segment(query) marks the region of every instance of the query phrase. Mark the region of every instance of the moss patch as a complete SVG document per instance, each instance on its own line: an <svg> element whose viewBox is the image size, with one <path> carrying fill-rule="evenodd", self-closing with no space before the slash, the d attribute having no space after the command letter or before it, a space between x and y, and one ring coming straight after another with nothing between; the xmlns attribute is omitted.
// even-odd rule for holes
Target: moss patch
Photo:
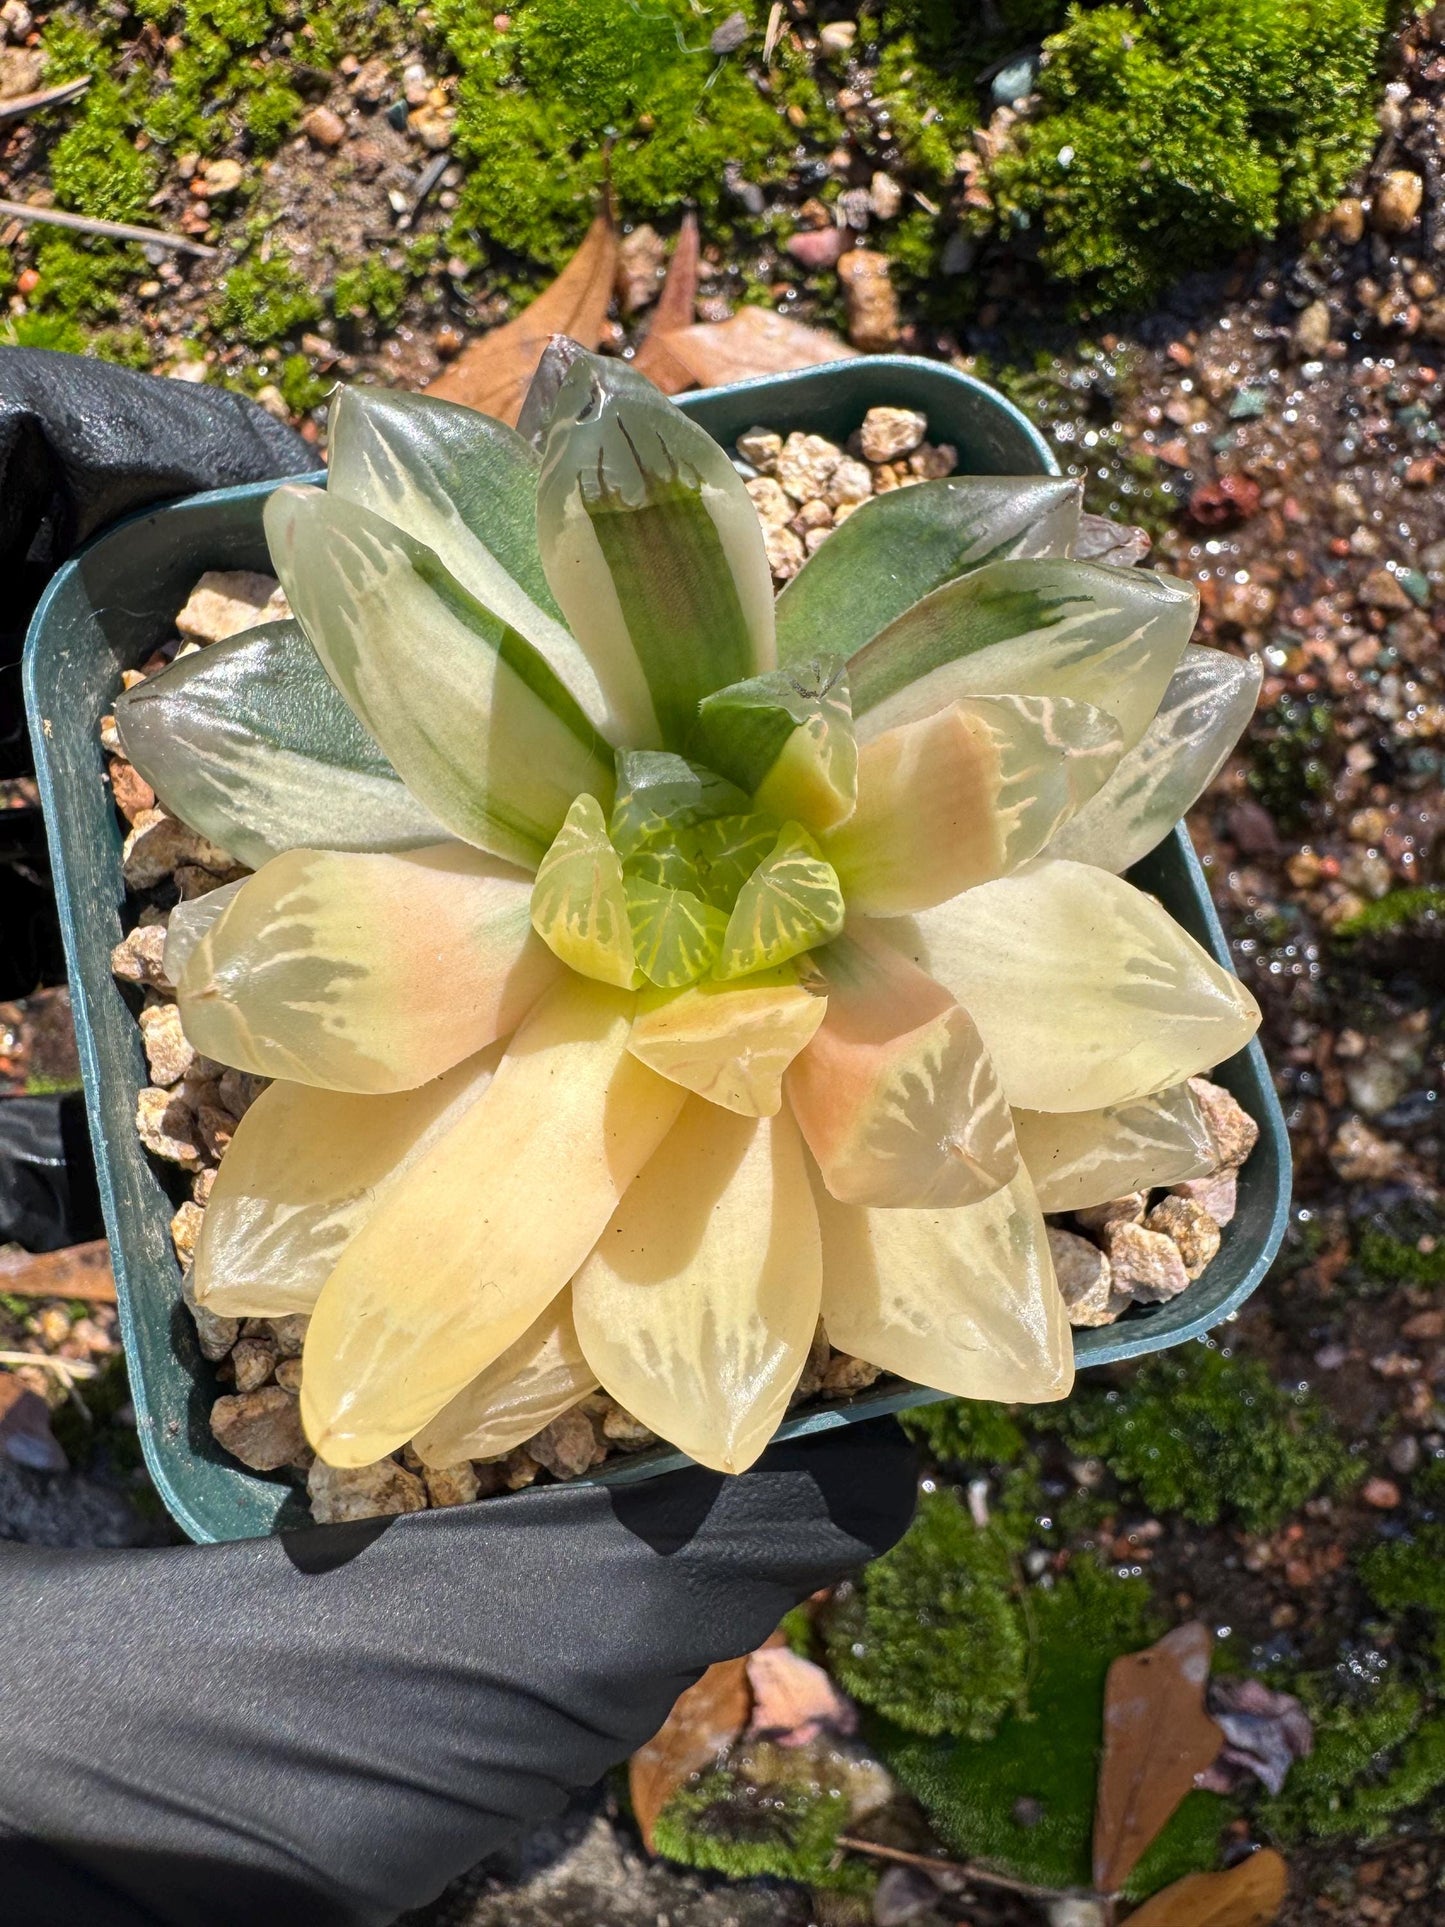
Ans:
<svg viewBox="0 0 1445 1927"><path fill-rule="evenodd" d="M874 1882L870 1870L852 1861L834 1868L837 1838L847 1819L847 1804L839 1794L820 1787L778 1785L760 1787L726 1771L713 1771L675 1795L658 1818L655 1830L656 1849L667 1858L735 1879L771 1876L821 1888L866 1893Z"/></svg>
<svg viewBox="0 0 1445 1927"><path fill-rule="evenodd" d="M242 261L223 279L212 317L217 333L226 340L243 342L255 348L296 335L322 315L322 303L280 248L268 252L259 250Z"/></svg>

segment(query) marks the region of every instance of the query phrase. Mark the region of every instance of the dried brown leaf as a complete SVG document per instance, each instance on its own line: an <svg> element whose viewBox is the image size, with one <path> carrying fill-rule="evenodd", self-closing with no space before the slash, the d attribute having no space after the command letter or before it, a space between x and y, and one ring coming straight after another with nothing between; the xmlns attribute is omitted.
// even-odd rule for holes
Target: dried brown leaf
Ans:
<svg viewBox="0 0 1445 1927"><path fill-rule="evenodd" d="M460 356L427 390L429 394L477 409L514 425L529 381L551 336L566 333L589 349L598 347L616 276L618 241L609 215L598 214L577 251L552 284L516 317L470 343Z"/></svg>
<svg viewBox="0 0 1445 1927"><path fill-rule="evenodd" d="M700 253L700 236L696 215L691 212L685 215L649 329L634 358L634 366L649 377L665 394L673 395L695 385L696 379L668 346L664 336L694 323Z"/></svg>
<svg viewBox="0 0 1445 1927"><path fill-rule="evenodd" d="M28 1253L15 1249L0 1251L0 1292L30 1298L59 1298L106 1304L116 1303L116 1292L107 1242L102 1239L45 1253Z"/></svg>
<svg viewBox="0 0 1445 1927"><path fill-rule="evenodd" d="M750 1655L746 1664L753 1697L753 1711L749 1730L752 1735L770 1737L784 1747L809 1745L826 1732L850 1736L857 1730L857 1710L821 1666L793 1652L786 1644L771 1644Z"/></svg>
<svg viewBox="0 0 1445 1927"><path fill-rule="evenodd" d="M1288 1873L1285 1861L1272 1849L1263 1849L1227 1872L1186 1876L1158 1893L1129 1917L1129 1927L1267 1927L1276 1919L1288 1887Z"/></svg>
<svg viewBox="0 0 1445 1927"><path fill-rule="evenodd" d="M651 1852L656 1819L669 1800L695 1774L712 1766L724 1750L744 1733L752 1711L752 1693L748 1676L747 1657L715 1663L679 1698L658 1734L631 1757L628 1781L634 1810L644 1843Z"/></svg>
<svg viewBox="0 0 1445 1927"><path fill-rule="evenodd" d="M1206 1626L1192 1621L1175 1629L1150 1648L1115 1660L1108 1673L1104 1709L1104 1745L1095 1816L1093 1848L1093 1885L1102 1893L1116 1893L1202 1773L1212 1764L1223 1744L1223 1733L1204 1709L1214 1637Z"/></svg>
<svg viewBox="0 0 1445 1927"><path fill-rule="evenodd" d="M705 387L855 357L857 352L832 331L814 328L762 308L747 306L726 322L696 324L669 332L662 339L667 350L696 383Z"/></svg>

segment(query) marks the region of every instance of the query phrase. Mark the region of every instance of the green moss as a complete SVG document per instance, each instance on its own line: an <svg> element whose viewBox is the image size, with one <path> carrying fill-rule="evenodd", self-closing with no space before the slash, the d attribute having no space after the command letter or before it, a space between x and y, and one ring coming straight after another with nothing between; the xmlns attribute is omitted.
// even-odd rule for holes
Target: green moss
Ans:
<svg viewBox="0 0 1445 1927"><path fill-rule="evenodd" d="M997 1528L979 1529L951 1489L925 1493L909 1533L886 1555L869 1567L829 1614L826 1636L830 1667L850 1695L913 1732L987 1738L1023 1694L1028 1644L1006 1543Z"/></svg>
<svg viewBox="0 0 1445 1927"><path fill-rule="evenodd" d="M277 385L288 407L294 415L304 415L321 405L333 384L315 374L306 356L298 353L285 357L277 376Z"/></svg>
<svg viewBox="0 0 1445 1927"><path fill-rule="evenodd" d="M121 293L127 282L148 272L143 255L137 247L51 232L37 247L34 261L41 281L32 299L36 308L59 311L82 320L100 320L113 315L119 307Z"/></svg>
<svg viewBox="0 0 1445 1927"><path fill-rule="evenodd" d="M58 205L96 217L118 221L135 221L148 219L147 204L156 187L157 169L150 154L139 152L128 137L131 122L124 93L109 80L94 80L85 97L86 111L57 142L49 156L50 176Z"/></svg>
<svg viewBox="0 0 1445 1927"><path fill-rule="evenodd" d="M259 346L295 335L321 317L322 302L295 269L288 255L278 249L270 254L252 253L225 276L212 315L213 324L223 339Z"/></svg>
<svg viewBox="0 0 1445 1927"><path fill-rule="evenodd" d="M98 330L89 338L88 351L97 357L140 372L149 372L154 362L150 342L142 328L117 326Z"/></svg>
<svg viewBox="0 0 1445 1927"><path fill-rule="evenodd" d="M1105 1676L1114 1658L1147 1645L1160 1630L1147 1581L1110 1575L1088 1559L1076 1559L1053 1589L1029 1592L1029 1675L1026 1700L986 1741L923 1741L886 1722L870 1728L870 1738L899 1779L920 1801L946 1845L961 1857L982 1859L1036 1883L1061 1887L1089 1885L1091 1829L1100 1747ZM1218 1797L1192 1793L1134 1875L1127 1891L1136 1898L1189 1871L1216 1865L1219 1832L1229 1809Z"/></svg>
<svg viewBox="0 0 1445 1927"><path fill-rule="evenodd" d="M302 97L282 79L269 79L262 82L247 98L243 112L244 123L253 149L259 154L268 154L278 147L295 126L304 108Z"/></svg>
<svg viewBox="0 0 1445 1927"><path fill-rule="evenodd" d="M1367 1289L1384 1290L1403 1285L1430 1290L1445 1285L1445 1227L1437 1210L1410 1200L1382 1213L1361 1228L1354 1259Z"/></svg>
<svg viewBox="0 0 1445 1927"><path fill-rule="evenodd" d="M1338 938L1392 937L1421 931L1423 926L1438 927L1445 916L1445 886L1426 885L1393 890L1337 924L1333 933Z"/></svg>
<svg viewBox="0 0 1445 1927"><path fill-rule="evenodd" d="M904 1431L925 1447L938 1464L1012 1466L1024 1455L1026 1438L1007 1407L985 1400L940 1400L899 1414Z"/></svg>
<svg viewBox="0 0 1445 1927"><path fill-rule="evenodd" d="M1293 1683L1310 1705L1316 1729L1313 1752L1294 1763L1281 1794L1264 1802L1259 1810L1260 1825L1281 1843L1314 1842L1337 1837L1365 1837L1380 1830L1405 1801L1398 1795L1416 1788L1438 1742L1439 1716L1422 1723L1422 1699L1418 1691L1400 1681L1386 1681L1364 1705L1342 1700L1322 1704L1319 1689L1306 1680ZM1408 1771L1402 1750L1412 1747ZM1385 1763L1395 1754L1394 1767Z"/></svg>
<svg viewBox="0 0 1445 1927"><path fill-rule="evenodd" d="M1313 1396L1278 1387L1260 1361L1230 1358L1199 1343L1141 1363L1119 1389L1082 1388L1063 1409L1037 1414L1038 1423L1060 1431L1076 1456L1101 1458L1121 1483L1134 1490L1153 1513L1177 1513L1196 1524L1213 1524L1228 1513L1253 1533L1272 1530L1318 1490L1339 1485L1352 1475L1351 1462L1326 1411Z"/></svg>
<svg viewBox="0 0 1445 1927"><path fill-rule="evenodd" d="M86 337L76 322L66 315L31 312L24 315L10 317L0 324L0 345L48 349L77 354L84 353L86 346Z"/></svg>
<svg viewBox="0 0 1445 1927"><path fill-rule="evenodd" d="M727 1771L714 1771L674 1795L657 1819L655 1830L656 1851L670 1859L735 1879L771 1876L813 1886L859 1892L871 1888L871 1874L853 1861L834 1868L838 1835L847 1820L847 1803L838 1793L812 1787L770 1786L762 1789Z"/></svg>
<svg viewBox="0 0 1445 1927"><path fill-rule="evenodd" d="M1431 1627L1437 1684L1445 1691L1445 1523L1433 1523L1422 1526L1412 1539L1392 1541L1372 1547L1359 1562L1359 1575L1375 1604L1389 1613L1418 1613L1426 1618Z"/></svg>
<svg viewBox="0 0 1445 1927"><path fill-rule="evenodd" d="M1016 228L1041 230L1043 260L1055 274L1078 283L1086 300L1140 304L1188 268L1207 265L1330 204L1374 146L1379 51L1391 12L1389 0L1133 0L1133 4L1071 7L1063 30L1048 41L1039 84L1041 113L1020 127L1016 146L997 160L989 176L1000 219Z"/></svg>
<svg viewBox="0 0 1445 1927"><path fill-rule="evenodd" d="M337 273L332 294L332 305L337 315L358 318L373 317L385 326L391 325L400 314L408 289L408 277L404 272L388 266L380 257L371 256L354 266Z"/></svg>

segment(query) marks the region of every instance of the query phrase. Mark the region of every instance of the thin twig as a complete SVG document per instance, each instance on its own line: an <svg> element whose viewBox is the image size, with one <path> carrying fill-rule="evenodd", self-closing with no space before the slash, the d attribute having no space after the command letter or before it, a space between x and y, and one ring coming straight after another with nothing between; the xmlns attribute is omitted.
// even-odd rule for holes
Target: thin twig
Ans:
<svg viewBox="0 0 1445 1927"><path fill-rule="evenodd" d="M60 1358L44 1353L33 1353L20 1350L0 1350L0 1366L18 1367L37 1366L51 1370L68 1385L75 1379L92 1379L99 1375L99 1367L89 1361Z"/></svg>
<svg viewBox="0 0 1445 1927"><path fill-rule="evenodd" d="M48 107L65 103L78 97L90 85L90 76L85 75L48 89L0 100L0 122L23 118Z"/></svg>
<svg viewBox="0 0 1445 1927"><path fill-rule="evenodd" d="M29 223L49 224L92 235L158 246L172 250L189 253L201 258L215 258L219 249L162 230L82 216L66 211L0 199L0 215Z"/></svg>
<svg viewBox="0 0 1445 1927"><path fill-rule="evenodd" d="M955 1881L994 1886L1037 1899L1052 1900L1081 1896L1085 1890L1054 1888L1032 1884L979 1867L972 1863L962 1863L916 1853L840 1834L837 1840L838 1847L916 1868L921 1871Z"/></svg>
<svg viewBox="0 0 1445 1927"><path fill-rule="evenodd" d="M117 1298L107 1242L102 1239L41 1254L0 1248L0 1293L30 1298L60 1298L99 1304L114 1304Z"/></svg>
<svg viewBox="0 0 1445 1927"><path fill-rule="evenodd" d="M445 151L434 156L423 171L416 184L411 205L396 221L397 231L405 231L410 229L420 214L427 200L451 164L452 155Z"/></svg>

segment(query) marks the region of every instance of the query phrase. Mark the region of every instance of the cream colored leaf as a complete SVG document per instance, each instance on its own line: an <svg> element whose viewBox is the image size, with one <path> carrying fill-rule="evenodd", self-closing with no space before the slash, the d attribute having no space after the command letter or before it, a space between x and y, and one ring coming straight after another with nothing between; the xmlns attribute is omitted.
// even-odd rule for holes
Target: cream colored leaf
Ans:
<svg viewBox="0 0 1445 1927"><path fill-rule="evenodd" d="M820 987L827 992L827 1013L816 1035L790 1066L785 1085L788 1101L832 1196L848 1203L890 1207L961 1207L984 1198L1014 1178L1019 1162L1009 1111L975 1025L948 992L871 933L865 920L812 958Z"/></svg>
<svg viewBox="0 0 1445 1927"><path fill-rule="evenodd" d="M257 1098L240 1122L213 1183L196 1252L191 1284L197 1302L222 1316L276 1317L309 1312L346 1245L381 1202L473 1103L489 1081L503 1048L499 1043L414 1090L382 1096L339 1093L276 1081Z"/></svg>
<svg viewBox="0 0 1445 1927"><path fill-rule="evenodd" d="M874 737L860 750L857 806L846 822L822 839L823 852L837 871L850 911L883 916L929 907L991 878L1007 874L1038 853L1060 825L1098 790L1122 754L1122 738L1113 717L1087 703L1031 697L999 696L968 699Z"/></svg>
<svg viewBox="0 0 1445 1927"><path fill-rule="evenodd" d="M725 983L703 981L676 995L643 996L631 1035L629 1050L653 1070L716 1104L745 1116L775 1116L782 1103L782 1073L813 1036L823 1018L827 1000L801 986L792 970L787 968Z"/></svg>
<svg viewBox="0 0 1445 1927"><path fill-rule="evenodd" d="M583 794L573 800L561 829L540 862L531 898L531 920L534 930L561 961L584 976L628 990L637 986L639 979L621 862L608 837L605 818L596 798Z"/></svg>
<svg viewBox="0 0 1445 1927"><path fill-rule="evenodd" d="M207 1056L258 1074L340 1091L387 1092L418 1086L511 1031L558 973L558 964L529 928L530 877L509 865L458 842L403 854L287 851L249 879L191 949L177 986L183 1025L190 1041Z"/></svg>
<svg viewBox="0 0 1445 1927"><path fill-rule="evenodd" d="M1014 1123L1019 1149L1045 1212L1081 1210L1128 1194L1208 1175L1217 1161L1200 1109L1187 1083L1180 1083L1158 1093L1100 1110L1055 1113L1015 1110Z"/></svg>
<svg viewBox="0 0 1445 1927"><path fill-rule="evenodd" d="M662 1146L640 1175L573 1283L574 1318L583 1350L606 1390L645 1425L699 1462L725 1472L743 1471L762 1453L782 1418L809 1352L818 1313L821 1274L818 1232L801 1141L786 1111L771 1119L746 1119L693 1096Z"/></svg>
<svg viewBox="0 0 1445 1927"><path fill-rule="evenodd" d="M1011 1104L1041 1111L1085 1111L1123 1104L1213 1067L1243 1047L1259 1024L1258 1006L1245 986L1219 965L1151 897L1100 869L1046 858L887 928L887 937L953 993L976 1021Z"/></svg>
<svg viewBox="0 0 1445 1927"><path fill-rule="evenodd" d="M464 1460L497 1458L517 1448L596 1388L598 1380L582 1353L573 1322L570 1290L563 1290L523 1335L449 1402L411 1442L424 1464L443 1468Z"/></svg>
<svg viewBox="0 0 1445 1927"><path fill-rule="evenodd" d="M186 964L197 943L230 904L248 879L243 878L194 898L183 900L174 907L167 924L163 961L166 975L172 985L179 983Z"/></svg>
<svg viewBox="0 0 1445 1927"><path fill-rule="evenodd" d="M1012 1402L1042 1402L1065 1397L1073 1380L1071 1333L1052 1265L1042 1217L1026 1174L1021 1170L1011 1184L976 1204L949 1210L868 1209L839 1203L814 1182L824 1254L823 1319L829 1339L836 1346L911 1381L954 1396Z"/></svg>
<svg viewBox="0 0 1445 1927"><path fill-rule="evenodd" d="M633 996L575 976L558 983L516 1033L491 1083L463 1118L433 1147L349 1244L321 1293L307 1334L301 1400L307 1434L321 1458L338 1466L370 1464L414 1436L535 1322L584 1259L624 1193L674 1121L684 1097L679 1087L655 1076L627 1052Z"/></svg>

